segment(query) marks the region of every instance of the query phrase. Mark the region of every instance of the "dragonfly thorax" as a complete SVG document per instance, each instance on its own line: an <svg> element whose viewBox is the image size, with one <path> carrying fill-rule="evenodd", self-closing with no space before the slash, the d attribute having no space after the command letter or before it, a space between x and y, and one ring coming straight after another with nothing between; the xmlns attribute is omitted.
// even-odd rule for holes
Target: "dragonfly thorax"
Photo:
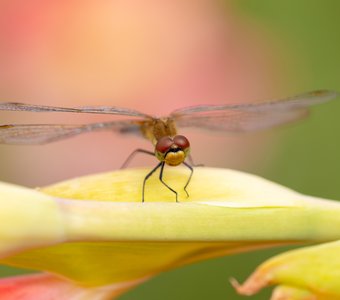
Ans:
<svg viewBox="0 0 340 300"><path fill-rule="evenodd" d="M176 166L183 163L190 150L190 144L187 138L181 135L177 135L172 138L168 136L163 137L157 141L155 148L155 155L160 161L164 161L167 165L172 166Z"/></svg>
<svg viewBox="0 0 340 300"><path fill-rule="evenodd" d="M157 143L161 138L169 136L172 137L176 136L177 132L176 125L173 119L171 118L154 118L154 119L146 121L141 124L141 129L143 136L149 140L155 145L157 144Z"/></svg>

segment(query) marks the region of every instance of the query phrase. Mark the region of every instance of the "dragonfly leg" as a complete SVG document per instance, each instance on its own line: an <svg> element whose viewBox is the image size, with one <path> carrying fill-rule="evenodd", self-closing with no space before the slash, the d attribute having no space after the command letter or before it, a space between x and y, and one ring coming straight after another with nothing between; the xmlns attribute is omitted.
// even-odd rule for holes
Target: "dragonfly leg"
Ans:
<svg viewBox="0 0 340 300"><path fill-rule="evenodd" d="M170 190L174 193L175 193L176 197L176 201L178 204L178 193L167 184L163 181L163 174L165 163L166 162L161 162L161 167L160 174L159 178L162 183Z"/></svg>
<svg viewBox="0 0 340 300"><path fill-rule="evenodd" d="M195 164L191 155L190 153L188 156L187 155L189 161L191 165L191 166L196 167L202 167L205 165L203 164Z"/></svg>
<svg viewBox="0 0 340 300"><path fill-rule="evenodd" d="M193 170L194 171L192 166L185 162L182 163L189 168L191 172L186 184L185 183L184 190L186 193L188 198L189 197L189 193L187 191L187 189L186 189L190 182L193 174Z"/></svg>
<svg viewBox="0 0 340 300"><path fill-rule="evenodd" d="M142 192L142 203L144 203L145 187L146 182L150 177L157 169L163 165L164 168L164 162L160 162L157 166L148 173L144 179L143 183Z"/></svg>
<svg viewBox="0 0 340 300"><path fill-rule="evenodd" d="M127 166L135 156L138 153L142 153L154 156L155 155L154 152L138 148L139 149L135 149L127 158L120 168L121 169L123 169L127 167Z"/></svg>

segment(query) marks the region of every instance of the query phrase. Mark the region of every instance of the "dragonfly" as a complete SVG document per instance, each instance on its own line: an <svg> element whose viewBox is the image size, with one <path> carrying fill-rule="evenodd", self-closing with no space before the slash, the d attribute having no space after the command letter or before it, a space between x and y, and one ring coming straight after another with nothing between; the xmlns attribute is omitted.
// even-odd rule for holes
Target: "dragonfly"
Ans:
<svg viewBox="0 0 340 300"><path fill-rule="evenodd" d="M185 193L189 196L187 189L193 174L193 164L190 153L190 143L187 137L178 134L177 128L196 128L209 130L215 132L250 132L275 127L301 119L308 115L310 106L326 102L339 96L338 92L323 90L310 92L287 98L262 102L218 105L200 105L182 108L175 110L166 117L157 117L142 113L133 109L110 106L57 107L55 106L37 105L14 102L0 103L0 111L50 112L84 113L123 116L127 116L132 118L78 125L70 124L8 124L0 125L0 144L31 144L35 145L48 143L88 132L108 130L122 134L136 134L149 140L154 147L154 152L142 149L137 149L128 157L127 162L138 152L156 156L159 162L145 177L142 186L142 203L145 199L145 186L148 179L160 168L159 180L174 194L178 203L178 193L163 180L164 165L173 166L183 165L190 169L190 174L184 187Z"/></svg>

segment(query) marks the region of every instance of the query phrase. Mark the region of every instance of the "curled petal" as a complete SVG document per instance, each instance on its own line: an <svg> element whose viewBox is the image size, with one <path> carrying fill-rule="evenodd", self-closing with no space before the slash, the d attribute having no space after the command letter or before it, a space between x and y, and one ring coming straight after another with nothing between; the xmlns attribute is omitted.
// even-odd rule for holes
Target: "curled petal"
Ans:
<svg viewBox="0 0 340 300"><path fill-rule="evenodd" d="M238 293L245 295L252 295L264 287L275 284L284 285L285 287L281 287L275 290L272 299L340 299L340 241L329 243L290 251L274 257L261 265L257 269L241 286L234 279L232 283Z"/></svg>

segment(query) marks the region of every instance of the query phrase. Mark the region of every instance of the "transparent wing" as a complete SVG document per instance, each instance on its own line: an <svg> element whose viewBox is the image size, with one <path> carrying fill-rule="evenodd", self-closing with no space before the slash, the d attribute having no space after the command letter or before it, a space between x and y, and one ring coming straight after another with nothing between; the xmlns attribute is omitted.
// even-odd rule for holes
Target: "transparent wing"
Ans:
<svg viewBox="0 0 340 300"><path fill-rule="evenodd" d="M49 124L26 124L4 125L0 125L0 143L5 144L43 144L48 143L83 133L92 131L109 130L120 133L133 133L141 136L140 125L142 121L132 120L125 120L123 121L107 122L87 124L85 125L71 125Z"/></svg>
<svg viewBox="0 0 340 300"><path fill-rule="evenodd" d="M317 104L325 102L338 96L337 92L327 91L316 91L297 96L275 101L259 103L228 105L215 105L197 106L180 109L173 112L171 116L179 127L193 127L213 130L235 132L241 132L254 131L273 127L300 119L308 115L309 110L308 107Z"/></svg>
<svg viewBox="0 0 340 300"><path fill-rule="evenodd" d="M215 114L208 116L198 115L190 116L183 116L179 118L175 118L178 127L188 127L204 129L214 131L237 132L248 132L260 130L277 126L298 120L308 115L308 110L304 109L280 112L257 112L231 111L226 111L220 114Z"/></svg>
<svg viewBox="0 0 340 300"><path fill-rule="evenodd" d="M138 117L151 118L151 116L142 113L132 109L116 107L114 106L89 106L68 108L66 107L59 107L39 105L28 104L12 102L8 102L6 103L0 103L0 111L16 111L39 112L60 112L83 113L106 114L133 116Z"/></svg>

